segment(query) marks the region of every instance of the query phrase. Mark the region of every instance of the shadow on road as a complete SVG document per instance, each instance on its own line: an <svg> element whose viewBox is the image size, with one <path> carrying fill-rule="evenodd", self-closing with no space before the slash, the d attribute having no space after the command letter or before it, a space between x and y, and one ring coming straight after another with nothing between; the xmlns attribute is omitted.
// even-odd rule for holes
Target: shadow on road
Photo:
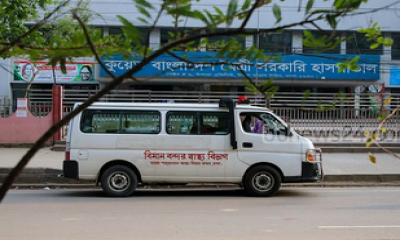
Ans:
<svg viewBox="0 0 400 240"><path fill-rule="evenodd" d="M156 189L158 190L150 189L140 189L135 191L133 195L127 198L140 198L147 197L145 198L164 197L215 197L227 198L232 197L237 197L254 198L247 194L245 190L241 189L175 189L162 189L164 190ZM89 198L110 198L105 193L100 190L63 190L62 192L58 192L57 195L60 197L73 197L80 198L78 197ZM282 189L273 196L273 198L300 197L311 197L316 196L308 191L306 192L300 189Z"/></svg>

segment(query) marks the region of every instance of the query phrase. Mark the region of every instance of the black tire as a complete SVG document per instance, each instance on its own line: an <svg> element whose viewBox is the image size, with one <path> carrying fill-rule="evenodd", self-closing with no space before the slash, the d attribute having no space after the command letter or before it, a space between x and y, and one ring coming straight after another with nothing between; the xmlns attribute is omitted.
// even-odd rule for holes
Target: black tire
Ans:
<svg viewBox="0 0 400 240"><path fill-rule="evenodd" d="M134 171L128 167L123 165L115 165L110 167L104 171L101 177L101 186L103 190L108 196L115 197L126 197L131 195L136 189L138 182L137 177Z"/></svg>
<svg viewBox="0 0 400 240"><path fill-rule="evenodd" d="M256 166L248 171L244 179L244 184L245 189L251 196L266 197L271 196L276 193L279 189L281 185L281 177L279 173L273 168L269 166Z"/></svg>

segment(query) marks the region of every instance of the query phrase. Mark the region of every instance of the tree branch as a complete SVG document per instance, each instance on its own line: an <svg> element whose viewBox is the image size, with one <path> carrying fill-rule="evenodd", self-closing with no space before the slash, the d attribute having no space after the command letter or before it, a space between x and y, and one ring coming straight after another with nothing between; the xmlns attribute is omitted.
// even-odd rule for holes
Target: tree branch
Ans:
<svg viewBox="0 0 400 240"><path fill-rule="evenodd" d="M252 7L249 11L247 15L246 16L246 17L242 23L241 27L239 28L242 29L247 25L247 24L250 18L255 10L256 9L263 5L262 3L260 6L261 1L264 1L262 0L256 0Z"/></svg>
<svg viewBox="0 0 400 240"><path fill-rule="evenodd" d="M166 4L164 0L164 3L162 4L157 16L151 27L147 36L146 45L146 47L144 55L146 57L150 43L150 37L151 33L154 29L160 18L163 11L164 11L165 5Z"/></svg>
<svg viewBox="0 0 400 240"><path fill-rule="evenodd" d="M242 29L223 32L222 33L218 32L201 34L184 38L177 39L166 44L159 49L150 54L147 58L144 59L122 75L113 78L113 81L108 84L96 94L80 105L47 130L34 144L11 171L4 181L0 189L0 202L3 200L7 192L15 180L29 161L51 136L59 129L86 108L110 91L123 82L125 78L129 78L159 56L171 49L182 44L206 37L223 35L228 36L239 34L256 34L262 32L275 31L301 25L308 24L314 21L321 20L323 16L319 16L313 20L304 20L300 22L285 25L261 31L250 31ZM19 38L19 40L14 42L15 44L24 37L40 26L42 22L47 20L52 15L49 15L28 32ZM63 4L56 8L55 12L70 1L67 1ZM0 54L5 52L4 48L0 53ZM97 54L98 60L102 61ZM96 54L95 48L93 54ZM93 43L91 47L93 48Z"/></svg>
<svg viewBox="0 0 400 240"><path fill-rule="evenodd" d="M21 42L21 40L25 38L35 31L36 30L37 30L42 26L56 13L70 2L72 0L67 0L65 1L59 5L50 13L40 21L37 23L24 34L20 36L14 41L11 43L10 43L9 47L5 48L0 50L0 56L7 52L8 51L14 46L20 42Z"/></svg>
<svg viewBox="0 0 400 240"><path fill-rule="evenodd" d="M84 32L86 39L91 50L99 64L100 64L107 73L108 74L115 80L115 75L107 68L97 52L96 48L93 43L90 37L87 29L84 23L81 18L77 15L76 11L74 12L73 13L73 17L78 21Z"/></svg>

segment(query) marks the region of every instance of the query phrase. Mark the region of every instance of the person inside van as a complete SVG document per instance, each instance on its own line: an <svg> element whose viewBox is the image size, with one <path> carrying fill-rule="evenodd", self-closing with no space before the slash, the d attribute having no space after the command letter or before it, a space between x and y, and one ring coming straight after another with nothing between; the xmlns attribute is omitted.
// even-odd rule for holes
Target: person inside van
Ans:
<svg viewBox="0 0 400 240"><path fill-rule="evenodd" d="M243 121L242 122L243 130L246 132L252 132L251 127L251 117L250 115L246 115Z"/></svg>
<svg viewBox="0 0 400 240"><path fill-rule="evenodd" d="M263 133L264 126L263 125L263 121L257 117L256 118L257 120L252 132L255 133Z"/></svg>
<svg viewBox="0 0 400 240"><path fill-rule="evenodd" d="M214 132L215 131L213 127L208 125L205 125L201 124L200 134L209 134ZM190 131L190 134L198 134L198 125L197 120L194 120L193 125Z"/></svg>
<svg viewBox="0 0 400 240"><path fill-rule="evenodd" d="M83 121L82 128L82 132L86 133L90 133L93 132L93 127L91 123L92 123L91 119L88 117L86 117Z"/></svg>

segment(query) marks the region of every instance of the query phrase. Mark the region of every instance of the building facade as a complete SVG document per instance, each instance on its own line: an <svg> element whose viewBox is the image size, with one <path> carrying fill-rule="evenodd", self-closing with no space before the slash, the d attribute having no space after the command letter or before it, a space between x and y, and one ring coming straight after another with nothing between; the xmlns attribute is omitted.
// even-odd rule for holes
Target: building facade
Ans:
<svg viewBox="0 0 400 240"><path fill-rule="evenodd" d="M344 42L337 47L321 54L314 55L315 50L303 46L303 30L315 31L316 36L321 33L311 26L296 26L281 32L274 32L245 38L236 36L237 41L244 46L249 47L255 45L269 54L278 53L282 55L282 61L257 67L258 63L243 59L243 68L257 83L273 78L280 92L303 92L308 89L312 92L323 93L344 93L373 92L400 93L400 23L400 3L383 9L396 0L370 1L363 5L359 12L369 12L365 14L350 15L341 21L337 30L341 37L354 36L351 40ZM165 55L155 60L135 76L140 80L145 80L164 70L164 73L144 83L128 81L117 88L126 90L181 91L244 92L245 88L239 71L232 69L228 70L221 66L189 65ZM150 28L136 19L140 14L131 0L108 1L100 0L92 0L90 6L91 10L103 16L93 20L93 25L100 28L104 35L122 34L122 26L116 15L121 15L136 24L143 36L150 34L149 46L156 49L170 40L169 32L174 28L173 17L163 15L154 29L149 34ZM283 19L280 25L302 21L307 1L301 1L303 6L298 7L299 1L283 1L275 0L270 4L257 10L247 24L248 29L266 29L274 26L276 20L271 10L274 2L281 6ZM90 81L72 80L77 78L72 76L70 80L60 81L67 89L95 90L112 80L93 59L88 58L81 64L91 66L93 75ZM378 22L384 36L394 40L394 44L389 47L380 46L373 50L366 38L355 30L372 25L374 22ZM5 72L1 75L7 81L0 81L0 98L6 96L13 97L20 94L16 89L23 89L27 82ZM111 60L105 60L108 69L118 75L135 65L135 61L126 61L117 55ZM335 63L360 55L359 71L339 73ZM229 0L210 1L204 0L200 2L192 2L196 9L205 9L215 13L214 6L218 7L225 13ZM202 59L215 53L215 47L200 47L197 52L189 52L191 60ZM21 61L10 59L2 63L12 71L22 71ZM33 88L50 89L54 81L49 77L48 80L35 81ZM183 19L182 27L191 28L203 27L202 22ZM334 0L324 1L315 1L314 9L329 9ZM326 22L320 22L319 27L329 32L330 28ZM228 37L209 38L209 43L228 39ZM155 7L160 8L160 1L151 0ZM234 21L231 27L236 28L240 27L240 22ZM157 16L157 11L151 12L153 17ZM379 11L370 12L377 8L384 8ZM223 59L214 59L214 61L223 61ZM20 70L14 70L19 66Z"/></svg>

